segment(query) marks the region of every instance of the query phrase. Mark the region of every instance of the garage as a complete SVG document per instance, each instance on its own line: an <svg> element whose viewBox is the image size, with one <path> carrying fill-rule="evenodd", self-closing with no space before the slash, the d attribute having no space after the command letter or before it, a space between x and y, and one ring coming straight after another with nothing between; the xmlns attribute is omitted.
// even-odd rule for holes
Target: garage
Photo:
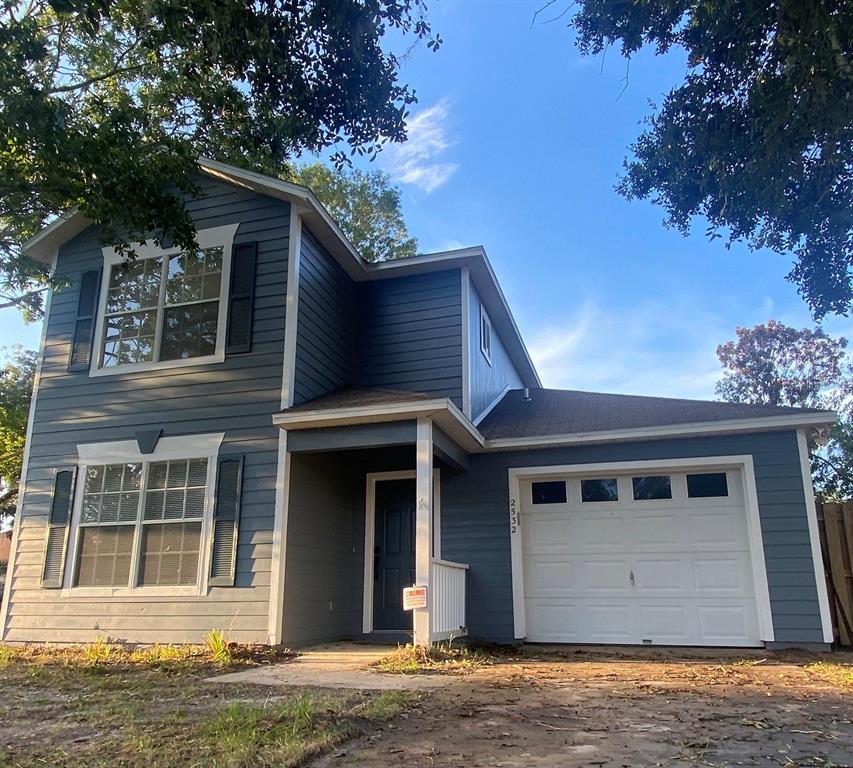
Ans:
<svg viewBox="0 0 853 768"><path fill-rule="evenodd" d="M611 469L548 474L548 468L518 478L519 521L513 521L520 543L523 599L526 640L537 642L722 646L758 646L762 644L752 556L759 531L751 530L742 468L698 466L675 470L645 465L628 471Z"/></svg>

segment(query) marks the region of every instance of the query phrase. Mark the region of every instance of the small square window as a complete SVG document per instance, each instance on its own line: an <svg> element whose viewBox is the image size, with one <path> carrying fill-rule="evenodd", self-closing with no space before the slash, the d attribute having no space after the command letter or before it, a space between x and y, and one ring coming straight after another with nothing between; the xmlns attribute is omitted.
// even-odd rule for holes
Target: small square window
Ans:
<svg viewBox="0 0 853 768"><path fill-rule="evenodd" d="M648 500L671 499L672 495L670 477L667 475L656 475L652 476L632 477L633 493L634 500Z"/></svg>
<svg viewBox="0 0 853 768"><path fill-rule="evenodd" d="M687 474L687 481L688 497L693 498L720 497L724 497L728 496L727 478L724 472L717 473Z"/></svg>
<svg viewBox="0 0 853 768"><path fill-rule="evenodd" d="M593 479L581 481L581 494L583 502L607 502L618 501L617 479L613 478L606 479Z"/></svg>
<svg viewBox="0 0 853 768"><path fill-rule="evenodd" d="M480 343L481 351L488 362L491 364L491 337L492 327L491 322L482 304L480 310Z"/></svg>
<svg viewBox="0 0 853 768"><path fill-rule="evenodd" d="M532 483L532 504L542 504L566 503L567 499L566 486L565 481L546 481Z"/></svg>

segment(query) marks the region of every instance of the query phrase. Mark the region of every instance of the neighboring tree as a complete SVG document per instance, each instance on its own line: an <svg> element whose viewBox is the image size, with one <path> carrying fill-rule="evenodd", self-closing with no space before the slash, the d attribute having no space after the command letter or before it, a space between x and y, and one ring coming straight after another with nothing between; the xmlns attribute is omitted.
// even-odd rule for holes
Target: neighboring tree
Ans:
<svg viewBox="0 0 853 768"><path fill-rule="evenodd" d="M193 226L179 195L196 192L196 159L201 155L275 174L301 152L333 148L333 162L346 165L349 153L374 156L385 142L405 141L407 107L417 99L409 86L399 82L400 59L380 46L386 33L407 34L437 50L441 38L431 35L424 0L304 0L157 0L145 4L123 0L32 0L0 4L0 305L16 304L31 318L43 310L41 287L50 281L46 269L23 256L20 246L60 212L76 207L102 228L104 239L128 253L148 232L191 248L196 243Z"/></svg>
<svg viewBox="0 0 853 768"><path fill-rule="evenodd" d="M723 377L717 384L716 392L724 400L743 403L833 409L838 411L840 418L830 431L826 444L811 455L812 473L817 494L826 499L853 499L853 406L853 371L846 359L847 339L831 338L821 329L796 329L771 319L767 324L757 325L752 328L736 328L737 339L718 346L717 353L724 370Z"/></svg>
<svg viewBox="0 0 853 768"><path fill-rule="evenodd" d="M827 397L836 397L843 384L845 375L844 358L847 342L845 338L832 339L821 329L796 329L771 319L766 325L736 329L737 340L718 346L717 355L724 369L723 377L716 387L716 392L725 400L733 402L819 408L827 406Z"/></svg>
<svg viewBox="0 0 853 768"><path fill-rule="evenodd" d="M684 81L670 91L648 121L648 127L633 146L619 190L628 199L650 199L666 208L666 223L686 234L697 214L707 218L709 235L796 256L795 266L789 275L818 319L828 312L846 313L853 305L851 266L853 262L853 3L834 0L724 0L720 2L579 0L572 20L582 54L601 54L616 44L627 59L647 45L660 55L677 48L687 53Z"/></svg>
<svg viewBox="0 0 853 768"><path fill-rule="evenodd" d="M292 180L311 188L332 214L353 245L366 260L375 262L412 256L417 253L417 241L409 235L402 211L399 190L392 184L389 175L379 170L365 172L355 169L334 170L318 162L295 169L287 176Z"/></svg>
<svg viewBox="0 0 853 768"><path fill-rule="evenodd" d="M25 439L36 364L37 353L15 346L11 351L8 361L0 370L0 531L10 523L15 511L19 482L21 476Z"/></svg>

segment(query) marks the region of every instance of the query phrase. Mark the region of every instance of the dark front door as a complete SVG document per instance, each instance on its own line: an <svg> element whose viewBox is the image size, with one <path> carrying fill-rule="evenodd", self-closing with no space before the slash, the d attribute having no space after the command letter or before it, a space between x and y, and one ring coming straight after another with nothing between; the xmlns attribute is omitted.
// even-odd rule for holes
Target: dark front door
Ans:
<svg viewBox="0 0 853 768"><path fill-rule="evenodd" d="M415 583L415 537L414 533L416 488L414 479L376 481L375 489L375 503L373 625L375 630L412 630L412 616L410 612L404 612L402 606L402 589Z"/></svg>

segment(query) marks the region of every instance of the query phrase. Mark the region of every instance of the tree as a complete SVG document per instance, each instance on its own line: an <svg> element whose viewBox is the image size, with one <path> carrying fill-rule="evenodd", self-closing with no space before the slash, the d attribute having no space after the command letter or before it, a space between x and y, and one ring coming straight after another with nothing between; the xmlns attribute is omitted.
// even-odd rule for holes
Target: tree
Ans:
<svg viewBox="0 0 853 768"><path fill-rule="evenodd" d="M9 522L15 511L19 482L21 475L25 440L36 365L37 354L17 346L12 349L9 360L0 371L0 530Z"/></svg>
<svg viewBox="0 0 853 768"><path fill-rule="evenodd" d="M195 231L179 195L196 193L196 159L203 155L275 175L303 150L318 152L331 146L336 164L345 164L351 154L375 156L385 142L405 141L407 107L416 100L413 90L398 80L400 59L379 45L389 30L425 41L435 51L442 41L430 31L424 0L264 0L156 0L144 4L127 0L8 0L0 5L0 297L35 317L44 305L39 287L48 284L47 270L23 256L21 245L59 213L76 207L102 228L104 240L128 253L148 232L190 248L195 245Z"/></svg>
<svg viewBox="0 0 853 768"><path fill-rule="evenodd" d="M381 171L364 172L354 169L336 171L320 163L313 163L294 170L289 175L293 181L310 187L329 210L351 242L366 260L374 262L411 256L417 254L417 241L409 236L407 227L403 217L399 190L392 184L389 175Z"/></svg>
<svg viewBox="0 0 853 768"><path fill-rule="evenodd" d="M717 355L724 369L723 377L717 384L716 391L724 400L744 403L833 409L839 411L840 418L830 431L825 446L813 452L811 459L812 473L816 491L825 499L853 498L853 405L850 398L853 393L853 370L846 360L847 339L831 338L820 328L797 329L771 319L767 324L736 330L737 339L718 346Z"/></svg>
<svg viewBox="0 0 853 768"><path fill-rule="evenodd" d="M795 256L795 264L789 276L818 319L828 312L846 313L853 305L853 3L834 0L724 0L720 2L580 0L573 21L580 50L585 54L600 54L616 43L627 59L648 44L660 55L678 47L688 54L684 81L668 93L634 145L618 190L627 199L649 199L665 208L667 224L686 234L695 215L706 217L709 236Z"/></svg>
<svg viewBox="0 0 853 768"><path fill-rule="evenodd" d="M745 403L803 407L826 407L831 392L836 395L844 380L844 356L848 341L844 338L832 339L821 329L796 329L771 319L766 325L757 325L752 328L737 327L736 331L737 339L718 346L717 355L724 369L723 377L716 387L717 394L727 401Z"/></svg>

